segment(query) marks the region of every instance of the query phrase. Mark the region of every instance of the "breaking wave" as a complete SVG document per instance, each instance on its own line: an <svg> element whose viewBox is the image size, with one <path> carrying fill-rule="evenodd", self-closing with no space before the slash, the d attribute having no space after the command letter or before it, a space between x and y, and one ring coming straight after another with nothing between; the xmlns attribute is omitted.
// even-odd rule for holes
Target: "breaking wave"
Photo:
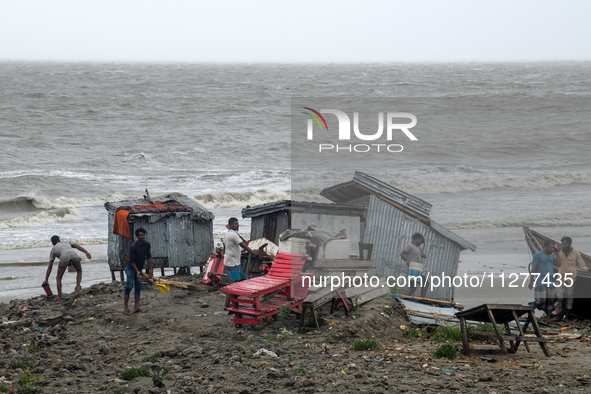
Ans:
<svg viewBox="0 0 591 394"><path fill-rule="evenodd" d="M254 206L282 200L288 200L292 199L296 201L319 202L326 202L328 201L319 195L320 189L310 188L291 192L288 190L278 190L260 189L256 191L248 192L229 192L217 194L215 193L210 193L199 195L193 197L198 203L209 209L218 208L243 208L247 206Z"/></svg>
<svg viewBox="0 0 591 394"><path fill-rule="evenodd" d="M106 202L127 200L139 198L138 196L127 196L114 194L116 195L82 198L77 198L63 197L53 198L29 196L23 196L4 201L0 201L0 214L5 213L28 213L51 209L78 207L83 206L91 206L102 205Z"/></svg>
<svg viewBox="0 0 591 394"><path fill-rule="evenodd" d="M41 226L59 221L74 220L79 220L82 218L78 211L74 208L61 208L53 211L44 211L26 216L3 220L0 221L0 229L12 227L28 227Z"/></svg>
<svg viewBox="0 0 591 394"><path fill-rule="evenodd" d="M12 199L0 202L0 214L5 214L27 212L32 212L39 211L40 207L36 206L33 198L27 197L18 197Z"/></svg>
<svg viewBox="0 0 591 394"><path fill-rule="evenodd" d="M253 206L272 202L282 200L290 199L291 193L288 191L262 189L252 192L229 192L217 194L213 193L209 193L195 196L193 198L200 204L209 209L216 208L243 208L248 205Z"/></svg>
<svg viewBox="0 0 591 394"><path fill-rule="evenodd" d="M52 247L51 241L31 241L29 242L19 242L3 244L0 244L0 250L24 249L35 248L39 248ZM65 240L69 241L76 244L83 245L89 245L108 244L108 238L103 238L65 238ZM44 263L47 264L47 262Z"/></svg>
<svg viewBox="0 0 591 394"><path fill-rule="evenodd" d="M520 177L509 176L505 177L470 178L441 180L424 182L416 181L388 182L393 186L406 192L412 194L427 194L454 193L506 187L521 188L540 188L569 185L574 184L583 184L587 185L591 184L591 172L584 172L580 173L550 173Z"/></svg>
<svg viewBox="0 0 591 394"><path fill-rule="evenodd" d="M591 225L591 212L583 212L581 213L558 214L534 218L529 218L510 220L504 220L496 221L492 220L447 222L443 225L450 229L466 229L489 228L518 227L524 226L537 227L578 227Z"/></svg>

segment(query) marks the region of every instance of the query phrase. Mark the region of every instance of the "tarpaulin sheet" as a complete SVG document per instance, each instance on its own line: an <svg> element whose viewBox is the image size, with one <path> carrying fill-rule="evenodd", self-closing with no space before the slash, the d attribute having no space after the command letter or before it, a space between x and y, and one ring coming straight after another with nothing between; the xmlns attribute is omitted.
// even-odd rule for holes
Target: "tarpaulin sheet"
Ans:
<svg viewBox="0 0 591 394"><path fill-rule="evenodd" d="M129 227L128 218L130 214L144 214L155 213L178 212L193 212L193 209L177 202L171 202L169 203L144 205L128 206L123 206L119 207L115 215L113 230L114 234L122 236L129 239L133 239L130 228Z"/></svg>

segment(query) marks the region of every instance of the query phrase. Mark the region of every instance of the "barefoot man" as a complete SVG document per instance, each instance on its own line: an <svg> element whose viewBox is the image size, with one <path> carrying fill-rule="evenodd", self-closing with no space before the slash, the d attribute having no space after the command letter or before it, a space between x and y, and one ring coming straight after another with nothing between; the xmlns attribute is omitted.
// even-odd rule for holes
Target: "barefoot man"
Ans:
<svg viewBox="0 0 591 394"><path fill-rule="evenodd" d="M529 284L530 291L535 285L534 296L534 302L529 304L541 310L545 310L546 314L546 318L545 323L549 325L554 307L556 294L554 282L554 275L553 266L557 261L554 255L555 249L553 242L550 240L546 240L543 245L543 250L534 254L531 264L531 274Z"/></svg>
<svg viewBox="0 0 591 394"><path fill-rule="evenodd" d="M151 253L151 247L150 243L146 241L146 230L142 228L139 228L135 230L137 241L130 246L129 256L129 260L125 270L127 277L127 281L124 293L124 315L131 315L128 305L130 294L133 286L134 288L134 308L133 313L139 313L144 311L139 308L140 295L142 286L139 277L144 265L144 261L148 260L149 275L153 277L153 263Z"/></svg>
<svg viewBox="0 0 591 394"><path fill-rule="evenodd" d="M563 300L566 300L566 313L565 320L568 321L570 317L570 311L572 310L574 302L574 285L577 275L577 268L584 272L588 272L589 270L584 261L580 253L572 247L572 238L564 236L561 240L561 245L556 254L558 268L559 266L560 282L560 286L557 285L557 299L553 313L559 320L562 316L563 308Z"/></svg>
<svg viewBox="0 0 591 394"><path fill-rule="evenodd" d="M45 279L43 283L47 283L50 276L55 258L59 259L57 278L58 303L62 301L62 278L68 266L73 266L77 272L75 291L79 293L82 276L81 259L74 249L77 249L86 254L86 257L90 260L92 255L86 250L80 246L66 241L62 242L58 236L54 235L51 239L52 244L54 245L50 253L49 264L47 270Z"/></svg>
<svg viewBox="0 0 591 394"><path fill-rule="evenodd" d="M239 229L239 223L237 218L231 217L228 222L227 226L228 230L224 237L224 246L225 250L224 255L224 263L229 284L248 278L242 269L240 260L241 254L241 250L244 249L250 253L255 255L259 255L259 251L254 251L247 246L245 241L237 232ZM231 306L231 295L227 293L224 308L226 309ZM234 312L229 311L229 314L233 314Z"/></svg>

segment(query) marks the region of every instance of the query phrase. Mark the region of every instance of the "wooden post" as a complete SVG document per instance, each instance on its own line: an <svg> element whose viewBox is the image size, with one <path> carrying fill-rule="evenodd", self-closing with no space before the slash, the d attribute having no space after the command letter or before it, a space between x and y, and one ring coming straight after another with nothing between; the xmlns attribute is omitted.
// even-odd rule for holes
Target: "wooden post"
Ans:
<svg viewBox="0 0 591 394"><path fill-rule="evenodd" d="M120 281L123 282L124 280L123 270L119 271L120 273Z"/></svg>
<svg viewBox="0 0 591 394"><path fill-rule="evenodd" d="M518 347L518 346L519 345L515 346L515 342L511 340L509 340L509 346L510 344L509 352L512 353L516 352ZM504 325L505 326L507 335L511 335L511 331L508 322L505 322Z"/></svg>
<svg viewBox="0 0 591 394"><path fill-rule="evenodd" d="M300 319L300 328L303 328L305 324L305 318L306 312L309 306L302 304L302 311Z"/></svg>
<svg viewBox="0 0 591 394"><path fill-rule="evenodd" d="M161 267L161 276L165 276L165 274L164 267Z"/></svg>
<svg viewBox="0 0 591 394"><path fill-rule="evenodd" d="M540 330L534 315L533 311L528 311L528 317L531 322L532 325L535 333L537 337L542 337ZM538 342L544 353L547 357L550 357L550 353L548 349L547 344L544 342Z"/></svg>
<svg viewBox="0 0 591 394"><path fill-rule="evenodd" d="M460 324L462 336L463 352L465 356L470 356L470 352L468 336L467 329L466 321L465 317L460 317Z"/></svg>
<svg viewBox="0 0 591 394"><path fill-rule="evenodd" d="M522 330L522 328L519 322L519 320L515 311L516 310L512 310L512 312L514 319L516 323L521 337L524 337L524 330ZM523 341L526 348L529 354L531 352L528 344L527 341ZM515 351L517 351L518 346L519 348L520 340L517 340L516 342ZM528 323L527 323L525 324L530 324ZM526 328L527 330L527 325Z"/></svg>
<svg viewBox="0 0 591 394"><path fill-rule="evenodd" d="M507 353L507 350L504 344L504 342L498 326L492 312L487 305L486 308L488 316L494 329L497 336L497 338L502 349L505 354Z"/></svg>
<svg viewBox="0 0 591 394"><path fill-rule="evenodd" d="M109 270L111 271L112 280L113 282L117 279L115 279L115 275L113 270Z"/></svg>

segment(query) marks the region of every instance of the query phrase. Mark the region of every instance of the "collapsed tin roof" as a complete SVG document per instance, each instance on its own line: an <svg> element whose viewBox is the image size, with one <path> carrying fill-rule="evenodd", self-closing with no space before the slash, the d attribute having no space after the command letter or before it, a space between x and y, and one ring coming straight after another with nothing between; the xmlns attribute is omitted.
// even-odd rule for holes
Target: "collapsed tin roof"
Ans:
<svg viewBox="0 0 591 394"><path fill-rule="evenodd" d="M346 204L323 203L311 202L301 202L289 200L282 200L274 202L245 208L242 211L242 218L249 218L256 217L279 211L288 210L294 212L299 212L312 213L311 210L320 211L325 211L325 213L336 214L340 214L348 216L359 215L363 215L367 211L365 207Z"/></svg>
<svg viewBox="0 0 591 394"><path fill-rule="evenodd" d="M372 194L377 196L407 213L430 224L429 214L432 207L432 204L411 195L364 173L360 172L355 172L353 180L323 189L320 193L320 195L336 203L348 203L359 198Z"/></svg>

